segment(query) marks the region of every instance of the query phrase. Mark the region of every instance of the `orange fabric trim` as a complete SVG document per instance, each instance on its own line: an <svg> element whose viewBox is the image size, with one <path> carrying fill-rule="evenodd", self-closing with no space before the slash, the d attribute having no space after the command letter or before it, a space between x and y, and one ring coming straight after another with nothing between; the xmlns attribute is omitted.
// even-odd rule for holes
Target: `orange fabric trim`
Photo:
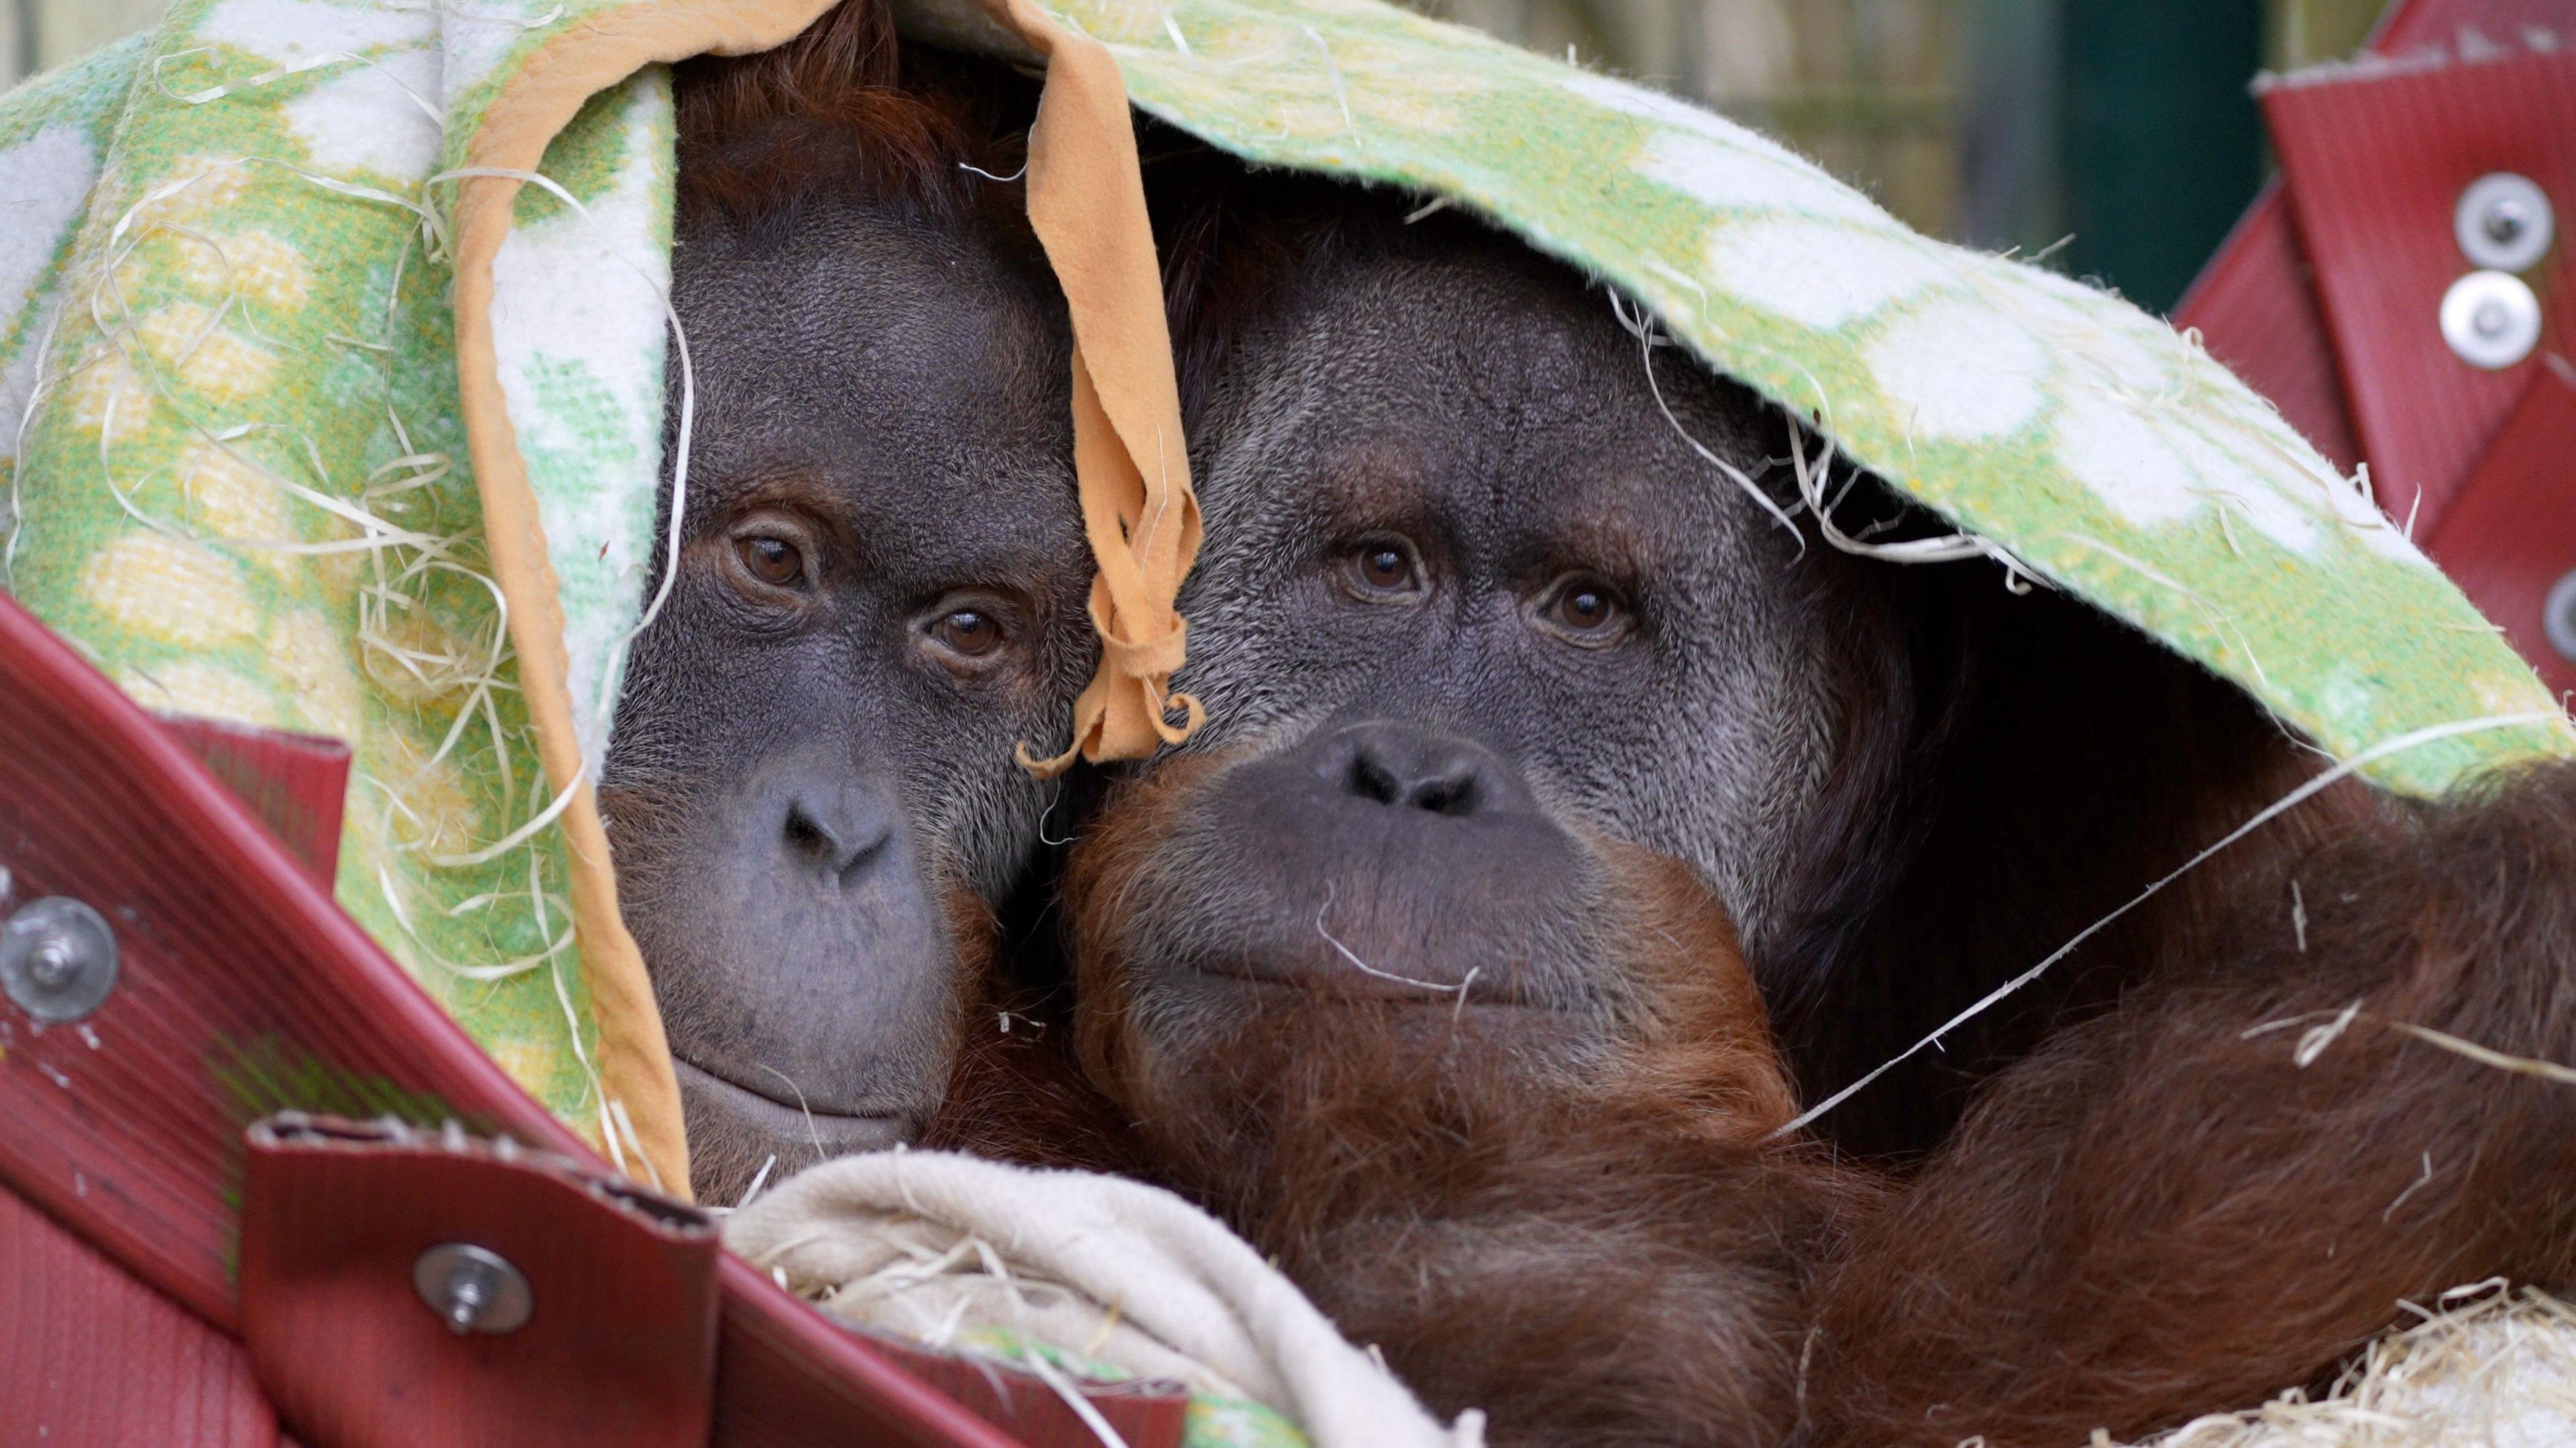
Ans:
<svg viewBox="0 0 2576 1448"><path fill-rule="evenodd" d="M663 1027L640 954L619 913L609 848L574 730L557 581L499 381L492 324L493 262L509 231L520 181L473 176L463 181L456 203L455 300L460 399L497 582L510 603L510 629L543 767L554 782L584 777L577 797L561 817L572 871L570 895L586 981L599 1031L597 1066L603 1094L623 1107L650 1169L665 1191L689 1196L688 1154L677 1083ZM645 67L711 51L740 53L773 47L803 30L832 0L662 0L594 17L549 40L505 83L467 147L467 165L534 172L547 146L589 97Z"/></svg>

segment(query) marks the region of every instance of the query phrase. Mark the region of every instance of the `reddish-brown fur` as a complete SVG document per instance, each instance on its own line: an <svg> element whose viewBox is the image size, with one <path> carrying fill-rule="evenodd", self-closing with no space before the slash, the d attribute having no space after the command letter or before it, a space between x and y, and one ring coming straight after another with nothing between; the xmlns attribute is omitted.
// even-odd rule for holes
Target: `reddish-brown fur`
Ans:
<svg viewBox="0 0 2576 1448"><path fill-rule="evenodd" d="M679 134L679 206L725 215L740 224L790 225L802 200L830 192L911 203L946 223L970 216L1024 230L1019 191L964 171L961 162L1002 177L1018 171L1025 156L1025 115L1033 112L1034 86L1024 94L997 93L991 85L938 84L945 60L936 53L898 44L893 7L880 0L845 0L787 45L746 57L703 57L674 68Z"/></svg>
<svg viewBox="0 0 2576 1448"><path fill-rule="evenodd" d="M2576 1045L2576 765L2534 766L2441 807L2401 806L2351 783L2328 791L2135 912L2030 990L1827 1121L1882 1166L1763 1136L1785 1113L1757 1083L1780 1080L1756 1002L1717 983L1745 980L1731 937L1687 872L1623 855L1614 900L1660 1026L1600 1071L1531 1070L1509 1024L1423 1002L1295 997L1175 1065L1130 1013L1119 942L1151 928L1129 888L1223 756L1189 756L1121 788L1078 850L1064 889L1082 1002L1083 1060L1137 1126L1102 1164L1164 1180L1224 1215L1441 1410L1486 1408L1499 1444L2069 1445L2101 1428L2125 1439L2322 1376L2413 1301L2491 1275L2565 1286L2576 1271L2576 1088L2497 1071L2394 1029L2406 1021L2515 1054L2568 1062ZM1813 838L1808 916L1783 953L1815 970L1772 983L1809 1094L1877 1063L2004 973L2036 960L2318 767L2241 694L2068 599L2007 599L1984 572L1930 571L1853 585L1895 593L1874 605L1941 625L1839 666L1897 704L1858 722ZM1327 199L1267 231L1212 207L1186 218L1172 264L1185 391L1195 398L1293 259L1336 241L1334 216L1397 203ZM2304 1034L2357 1003L2360 1013L2304 1067L2293 1058ZM985 1086L971 1114L1007 1116L1012 1092ZM1095 1129L1119 1109L1077 1088Z"/></svg>
<svg viewBox="0 0 2576 1448"><path fill-rule="evenodd" d="M1797 1109L1772 1045L1763 1007L1722 907L1689 870L1643 849L1596 839L1613 875L1612 908L1625 923L1627 956L1604 971L1634 986L1618 1009L1623 1059L1582 1093L1685 1123L1692 1134L1730 1143L1758 1142L1790 1119ZM1158 849L1172 821L1231 760L1229 752L1210 752L1168 764L1118 789L1075 851L1063 885L1076 978L1078 1047L1091 1079L1135 1089L1166 1071L1164 1063L1130 1054L1151 1044L1123 1027L1130 1005L1118 942L1131 927L1126 882ZM1336 994L1327 986L1306 986L1299 995L1319 1009L1257 1030L1238 1059L1270 1054L1352 1057L1326 1069L1375 1072L1379 1047L1419 1033L1434 1047L1477 1038L1480 1028L1445 995L1379 1009L1377 996ZM1352 1034L1343 1013L1384 1022L1394 1036L1372 1039L1364 1051L1335 1044ZM1260 1095L1284 1061L1266 1061L1238 1072L1238 1084ZM1193 1078L1181 1088L1195 1095L1206 1084ZM1193 1103L1176 1120L1201 1110Z"/></svg>
<svg viewBox="0 0 2576 1448"><path fill-rule="evenodd" d="M947 1095L924 1129L921 1145L1038 1167L1082 1168L1150 1179L1154 1170L1125 1113L1090 1083L1070 1049L1070 1024L1056 999L994 980L988 972L989 987L971 1006Z"/></svg>
<svg viewBox="0 0 2576 1448"><path fill-rule="evenodd" d="M1634 954L1619 969L1643 987L1623 1029L1633 1048L1601 1070L1528 1071L1515 1036L1522 1023L1457 1010L1451 1003L1310 991L1193 1058L1223 1065L1179 1074L1136 1055L1113 945L1126 928L1124 878L1150 855L1167 821L1224 762L1223 755L1186 760L1127 787L1076 851L1066 888L1082 992L1083 1055L1132 1110L1153 1176L1209 1205L1282 1266L1354 1340L1374 1344L1436 1410L1485 1409L1497 1425L1495 1441L1606 1444L1766 1440L1795 1415L1805 1296L1842 1220L1874 1191L1812 1146L1766 1140L1795 1109L1724 913L1690 873L1644 851L1605 845Z"/></svg>
<svg viewBox="0 0 2576 1448"><path fill-rule="evenodd" d="M2181 954L2112 1011L2067 1031L1989 1085L1961 1130L1917 1173L1860 1173L1810 1143L1765 1140L1787 1109L1740 961L1701 891L1639 858L1621 866L1664 1027L1602 1079L1578 1081L1515 1070L1511 1048L1424 1005L1302 1003L1204 1056L1225 1064L1131 1094L1148 1175L1197 1196L1275 1258L1356 1341L1375 1343L1436 1409L1486 1408L1496 1443L1950 1445L1977 1434L1996 1447L2081 1443L2095 1427L2125 1438L2310 1380L2439 1290L2492 1275L2556 1284L2576 1277L2576 1094L2445 1052L2386 1024L2410 1021L2511 1053L2567 1060L2576 1039L2576 766L2551 764L2403 821L2353 829L2304 860L2237 866ZM1121 886L1204 769L1187 768L1115 798L1067 879L1086 985L1106 1001L1084 1055L1112 1082L1153 1081L1117 1014L1118 966L1101 949L1127 929ZM2305 1068L2292 1059L2304 1034L2357 1003L2362 1013ZM2291 879L2306 910L2304 949L2292 921ZM1140 1171L1131 1141L1104 1165Z"/></svg>
<svg viewBox="0 0 2576 1448"><path fill-rule="evenodd" d="M2245 1406L2322 1371L2400 1315L2396 1304L2491 1276L2566 1286L2576 1270L2576 1087L2501 1071L2397 1030L2407 1022L2516 1055L2565 1062L2576 1057L2576 765L2550 764L2511 774L2404 825L2356 831L2286 868L2237 865L2233 905L2114 1012L2062 1034L1998 1080L1892 1210L1865 1225L1823 1295L1810 1401L1829 1407L1822 1443L1945 1445L1975 1433L1998 1445L2078 1442L2096 1425L2126 1437L2202 1411ZM2294 1059L2303 1037L2353 1006L2361 1012L2303 1068Z"/></svg>

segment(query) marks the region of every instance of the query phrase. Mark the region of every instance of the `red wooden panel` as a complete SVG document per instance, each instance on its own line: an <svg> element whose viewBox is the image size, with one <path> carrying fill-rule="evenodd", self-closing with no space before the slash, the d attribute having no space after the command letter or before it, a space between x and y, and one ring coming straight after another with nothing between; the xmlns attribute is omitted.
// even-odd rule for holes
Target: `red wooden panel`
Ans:
<svg viewBox="0 0 2576 1448"><path fill-rule="evenodd" d="M2315 288L2315 280L2285 198L2276 182L2259 197L2175 311L2174 326L2199 329L2211 353L2281 409L2287 420L2347 472L2364 457L2346 400L2344 383ZM2528 29L2539 28L2576 45L2576 7L2567 0L2400 0L2389 8L2369 49L2386 57L2434 46L2477 48L2504 39L2520 42Z"/></svg>
<svg viewBox="0 0 2576 1448"><path fill-rule="evenodd" d="M2491 172L2512 171L2533 179L2553 198L2565 224L2576 220L2576 51L2555 51L2347 72L2272 87L2262 96L2306 254L2311 261L2377 494L2393 517L2415 519L2418 537L2434 528L2539 365L2536 357L2499 372L2458 360L2443 341L2437 317L2444 292L2473 268L2453 238L2454 205L2470 183ZM2540 293L2546 318L2541 348L2560 348L2576 320L2576 247L2561 245L2526 277Z"/></svg>
<svg viewBox="0 0 2576 1448"><path fill-rule="evenodd" d="M580 1161L449 1132L284 1115L252 1127L241 1255L243 1318L254 1367L282 1416L315 1441L341 1448L704 1448L711 1409L716 1340L716 1226L706 1214L646 1195ZM422 1302L412 1277L422 1253L451 1242L469 1244L505 1258L529 1289L529 1311L506 1332L457 1332Z"/></svg>
<svg viewBox="0 0 2576 1448"><path fill-rule="evenodd" d="M257 1391L247 1354L238 1343L146 1288L16 1196L0 1188L0 1443L16 1448L280 1448L277 1422Z"/></svg>
<svg viewBox="0 0 2576 1448"><path fill-rule="evenodd" d="M348 745L336 740L195 717L163 715L163 727L247 805L327 890L335 876L351 753Z"/></svg>
<svg viewBox="0 0 2576 1448"><path fill-rule="evenodd" d="M2430 554L2558 692L2576 690L2576 666L2549 643L2542 619L2543 605L2552 586L2576 566L2576 371L2562 361L2539 368L2438 530L2425 543Z"/></svg>
<svg viewBox="0 0 2576 1448"><path fill-rule="evenodd" d="M231 1265L243 1124L278 1108L465 1118L570 1152L587 1149L501 1073L331 899L298 858L161 726L11 602L0 598L0 856L12 873L10 904L57 893L84 899L115 928L123 964L114 995L85 1023L40 1030L0 1007L0 1178L151 1286L228 1331L235 1326Z"/></svg>
<svg viewBox="0 0 2576 1448"><path fill-rule="evenodd" d="M117 990L88 1022L36 1031L12 1006L0 1011L0 1188L50 1217L113 1271L85 1278L67 1301L110 1305L158 1293L223 1335L239 1331L232 1269L246 1121L282 1109L459 1121L605 1167L578 1138L518 1089L330 898L326 884L194 755L7 597L0 594L0 861L10 872L0 910L54 893L85 899L113 924L123 957ZM729 1255L717 1267L720 1289L714 1443L752 1448L798 1445L1013 1448L1014 1439L912 1374L879 1346L837 1327ZM1179 1404L1139 1407L1129 1394L1103 1408L1137 1428L1132 1448L1167 1448L1178 1439ZM0 1311L0 1365L38 1361L51 1316ZM1051 1435L1063 1408L1030 1379L996 1414ZM11 1443L31 1401L0 1396L0 1442ZM227 1448L233 1439L181 1434L115 1440ZM148 1400L166 1384L140 1379L98 1389ZM12 1242L0 1239L0 1277L7 1274Z"/></svg>

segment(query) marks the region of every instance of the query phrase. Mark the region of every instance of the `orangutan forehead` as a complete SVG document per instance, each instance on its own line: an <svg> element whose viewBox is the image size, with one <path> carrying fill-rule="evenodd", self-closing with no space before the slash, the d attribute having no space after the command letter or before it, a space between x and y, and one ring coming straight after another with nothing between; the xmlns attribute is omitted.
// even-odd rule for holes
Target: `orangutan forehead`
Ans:
<svg viewBox="0 0 2576 1448"><path fill-rule="evenodd" d="M696 372L695 409L688 440L691 529L700 530L748 507L788 507L849 538L853 551L931 562L1000 547L1050 559L1082 551L1070 460L1069 374L1059 306L1042 275L973 238L956 237L877 208L843 203L791 238L773 241L716 231L683 236L691 264L677 279L674 296Z"/></svg>
<svg viewBox="0 0 2576 1448"><path fill-rule="evenodd" d="M930 444L955 433L1023 431L1034 419L1060 427L1066 389L1061 303L1037 259L978 236L958 234L885 208L854 203L817 210L794 234L770 239L705 228L682 233L694 264L676 281L674 298L698 381L699 414L752 434L788 416L851 432L914 433Z"/></svg>
<svg viewBox="0 0 2576 1448"><path fill-rule="evenodd" d="M1241 512L1236 490L1342 534L1378 527L1430 540L1445 534L1506 555L1554 551L1583 555L1604 571L1681 574L1737 568L1773 523L1745 485L1767 472L1763 407L1749 392L1713 377L1678 349L1658 348L1651 362L1611 309L1609 295L1566 270L1492 247L1456 256L1359 260L1309 278L1309 292L1243 356L1244 375L1208 460L1211 519Z"/></svg>
<svg viewBox="0 0 2576 1448"><path fill-rule="evenodd" d="M1462 550L1506 568L1522 564L1590 568L1618 578L1646 581L1740 572L1757 556L1767 559L1758 524L1766 521L1734 482L1696 456L1647 399L1643 419L1597 416L1585 425L1558 429L1524 428L1505 434L1455 426L1434 414L1331 445L1312 458L1290 507L1274 512L1271 531L1302 528L1336 541L1380 531L1403 534L1427 549ZM1221 496L1212 505L1218 518L1230 512ZM1759 457L1739 466L1759 470Z"/></svg>
<svg viewBox="0 0 2576 1448"><path fill-rule="evenodd" d="M989 469L880 472L845 461L836 467L805 463L760 473L710 478L690 503L691 533L710 533L746 516L767 512L793 514L817 527L847 553L889 573L951 574L963 568L982 576L1009 579L1052 579L1068 570L1089 573L1089 554L1082 544L1078 510L1069 473L1059 474L1040 462L1005 458Z"/></svg>

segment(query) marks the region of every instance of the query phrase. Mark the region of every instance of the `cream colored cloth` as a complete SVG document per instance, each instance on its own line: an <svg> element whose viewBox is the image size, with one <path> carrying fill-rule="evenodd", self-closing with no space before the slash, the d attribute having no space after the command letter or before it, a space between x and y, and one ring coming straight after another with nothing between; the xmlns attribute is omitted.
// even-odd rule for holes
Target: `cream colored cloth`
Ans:
<svg viewBox="0 0 2576 1448"><path fill-rule="evenodd" d="M842 1158L815 1166L730 1215L726 1245L836 1316L938 1345L978 1328L1000 1328L1137 1375L1175 1379L1199 1393L1256 1400L1295 1420L1317 1448L1483 1448L1483 1417L1472 1410L1444 1428L1372 1353L1350 1344L1293 1285L1222 1224L1169 1192L1124 1179L1082 1172L1020 1168L954 1154L897 1150Z"/></svg>
<svg viewBox="0 0 2576 1448"><path fill-rule="evenodd" d="M807 1171L731 1216L726 1244L838 1317L936 1345L994 1327L1142 1377L1176 1379L1196 1393L1261 1401L1299 1423L1319 1448L1482 1448L1482 1416L1471 1412L1444 1430L1372 1355L1347 1343L1295 1287L1217 1221L1163 1190L1093 1173L1026 1170L949 1154L898 1151L843 1158ZM2547 1448L2576 1442L2576 1308L2531 1289L2506 1295L2487 1284L2448 1295L2419 1325L2383 1336L2322 1400L2291 1393L2255 1409L2209 1416L2150 1440L2141 1448Z"/></svg>

